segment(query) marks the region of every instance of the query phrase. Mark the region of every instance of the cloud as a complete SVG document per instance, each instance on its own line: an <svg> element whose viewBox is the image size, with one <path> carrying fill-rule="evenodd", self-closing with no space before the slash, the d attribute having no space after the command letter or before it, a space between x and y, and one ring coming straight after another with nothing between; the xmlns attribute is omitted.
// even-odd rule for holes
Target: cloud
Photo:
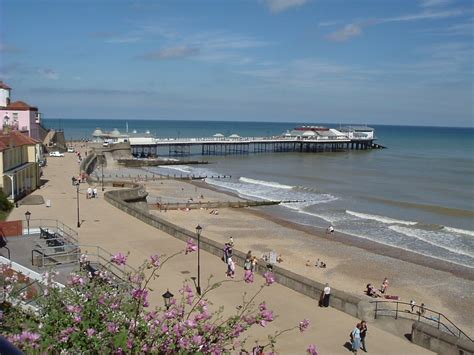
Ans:
<svg viewBox="0 0 474 355"><path fill-rule="evenodd" d="M444 6L452 2L452 0L421 0L420 6L425 8L429 7Z"/></svg>
<svg viewBox="0 0 474 355"><path fill-rule="evenodd" d="M278 13L283 12L291 8L302 6L308 2L308 0L264 0L265 3L270 10L270 11L274 13Z"/></svg>
<svg viewBox="0 0 474 355"><path fill-rule="evenodd" d="M38 87L36 88L31 88L29 91L33 93L37 93L53 95L93 95L91 96L100 95L110 96L117 95L141 95L139 96L147 95L151 95L156 94L152 91L140 90L131 90L109 89L85 88L65 88L43 87Z"/></svg>
<svg viewBox="0 0 474 355"><path fill-rule="evenodd" d="M3 43L0 43L0 53L19 53L23 50L17 47L12 45L8 45Z"/></svg>
<svg viewBox="0 0 474 355"><path fill-rule="evenodd" d="M354 24L347 24L341 29L330 34L326 36L326 38L333 41L342 42L346 41L354 37L360 36L362 33L362 28L360 25Z"/></svg>
<svg viewBox="0 0 474 355"><path fill-rule="evenodd" d="M459 9L454 9L456 10L436 11L426 10L416 14L411 14L400 16L386 18L382 18L373 20L374 24L380 23L395 22L416 21L421 20L429 20L440 19L459 16L465 13L463 10Z"/></svg>
<svg viewBox="0 0 474 355"><path fill-rule="evenodd" d="M107 43L115 43L119 44L128 43L134 43L140 41L142 38L138 36L130 36L127 35L123 36L119 36L110 38L104 41Z"/></svg>
<svg viewBox="0 0 474 355"><path fill-rule="evenodd" d="M140 58L147 60L165 60L178 59L185 58L197 55L199 53L199 49L186 46L178 46L176 47L164 48L157 51L144 54Z"/></svg>
<svg viewBox="0 0 474 355"><path fill-rule="evenodd" d="M56 80L59 78L59 74L55 71L53 69L47 68L40 68L39 70L38 68L38 73L42 75L45 78L49 80Z"/></svg>
<svg viewBox="0 0 474 355"><path fill-rule="evenodd" d="M327 35L326 34L326 39L334 41L343 42L355 37L360 36L364 27L372 26L386 23L403 22L407 22L423 20L432 20L441 19L460 16L466 13L461 9L452 9L454 10L437 11L427 10L417 13L391 17L379 18L372 19L349 24L338 30Z"/></svg>

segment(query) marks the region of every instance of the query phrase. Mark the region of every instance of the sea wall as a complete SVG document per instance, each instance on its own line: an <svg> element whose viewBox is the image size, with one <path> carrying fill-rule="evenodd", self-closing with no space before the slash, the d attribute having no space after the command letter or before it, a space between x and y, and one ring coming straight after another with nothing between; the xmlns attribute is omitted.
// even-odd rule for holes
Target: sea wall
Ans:
<svg viewBox="0 0 474 355"><path fill-rule="evenodd" d="M412 332L411 334L412 342L418 345L428 349L438 354L449 355L474 355L474 343L466 339L461 339L441 331L430 325L419 322L414 322L412 326Z"/></svg>
<svg viewBox="0 0 474 355"><path fill-rule="evenodd" d="M133 204L126 201L136 201L145 197L147 193L142 186L136 185L130 189L107 191L104 195L105 200L114 206L142 221L154 227L183 241L187 241L190 238L196 240L197 236L193 231L189 231L179 226L153 215ZM321 293L325 285L282 268L277 265L273 265L273 272L277 282L298 292L314 299L318 300ZM335 308L360 319L368 319L373 318L373 306L368 302L357 296L332 288L330 305ZM203 234L200 239L200 245L202 249L220 258L223 254L223 245L205 237ZM238 250L234 250L234 260L237 265L243 266L246 254ZM266 264L263 260L259 260L256 272L262 275L268 270Z"/></svg>

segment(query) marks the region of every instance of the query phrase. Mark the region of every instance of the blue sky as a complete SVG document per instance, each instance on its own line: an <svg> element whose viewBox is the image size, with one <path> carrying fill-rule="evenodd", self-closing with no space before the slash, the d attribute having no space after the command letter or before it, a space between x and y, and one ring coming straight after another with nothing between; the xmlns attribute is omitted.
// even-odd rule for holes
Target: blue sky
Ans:
<svg viewBox="0 0 474 355"><path fill-rule="evenodd" d="M155 0L61 0L0 0L0 78L13 88L13 100L22 100L39 107L44 116L50 118L173 119L275 121L473 126L473 2L469 0Z"/></svg>

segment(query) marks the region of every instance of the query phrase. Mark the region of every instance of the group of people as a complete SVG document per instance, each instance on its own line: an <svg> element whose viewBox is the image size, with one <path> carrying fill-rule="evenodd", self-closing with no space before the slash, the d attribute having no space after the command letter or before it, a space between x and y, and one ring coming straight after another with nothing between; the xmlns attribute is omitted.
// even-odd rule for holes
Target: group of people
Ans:
<svg viewBox="0 0 474 355"><path fill-rule="evenodd" d="M244 264L244 281L250 283L254 282L254 273L256 269L257 261L257 257L252 255L251 251L248 251Z"/></svg>
<svg viewBox="0 0 474 355"><path fill-rule="evenodd" d="M87 193L86 198L89 199L94 198L98 198L98 192L97 187L91 188L90 186L87 190Z"/></svg>
<svg viewBox="0 0 474 355"><path fill-rule="evenodd" d="M351 351L355 354L357 354L358 350L361 349L366 352L367 352L366 341L365 341L367 333L367 325L366 321L362 320L361 322L357 324L355 328L351 331L350 335L351 345Z"/></svg>
<svg viewBox="0 0 474 355"><path fill-rule="evenodd" d="M375 286L374 286L370 283L366 285L366 293L368 296L376 298L377 297L381 297L386 294L389 287L389 283L388 278L385 277L379 290L376 289ZM380 292L380 294L377 292L378 291Z"/></svg>
<svg viewBox="0 0 474 355"><path fill-rule="evenodd" d="M220 212L216 209L214 209L210 211L209 214L214 215L218 215L219 213Z"/></svg>
<svg viewBox="0 0 474 355"><path fill-rule="evenodd" d="M315 263L314 266L317 268L326 268L326 263L325 263L318 258ZM312 267L313 266L312 262L308 259L305 265L308 267Z"/></svg>

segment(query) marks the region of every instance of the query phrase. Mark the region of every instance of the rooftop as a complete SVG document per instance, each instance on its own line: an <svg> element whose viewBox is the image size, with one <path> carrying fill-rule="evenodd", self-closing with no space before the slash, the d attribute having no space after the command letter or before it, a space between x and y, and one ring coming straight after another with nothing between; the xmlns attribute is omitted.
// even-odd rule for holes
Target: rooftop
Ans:
<svg viewBox="0 0 474 355"><path fill-rule="evenodd" d="M0 81L0 89L12 90L11 89L11 88L2 81Z"/></svg>
<svg viewBox="0 0 474 355"><path fill-rule="evenodd" d="M22 101L17 101L10 104L5 108L9 110L28 111L38 111L38 108L33 106L31 106L26 103Z"/></svg>

